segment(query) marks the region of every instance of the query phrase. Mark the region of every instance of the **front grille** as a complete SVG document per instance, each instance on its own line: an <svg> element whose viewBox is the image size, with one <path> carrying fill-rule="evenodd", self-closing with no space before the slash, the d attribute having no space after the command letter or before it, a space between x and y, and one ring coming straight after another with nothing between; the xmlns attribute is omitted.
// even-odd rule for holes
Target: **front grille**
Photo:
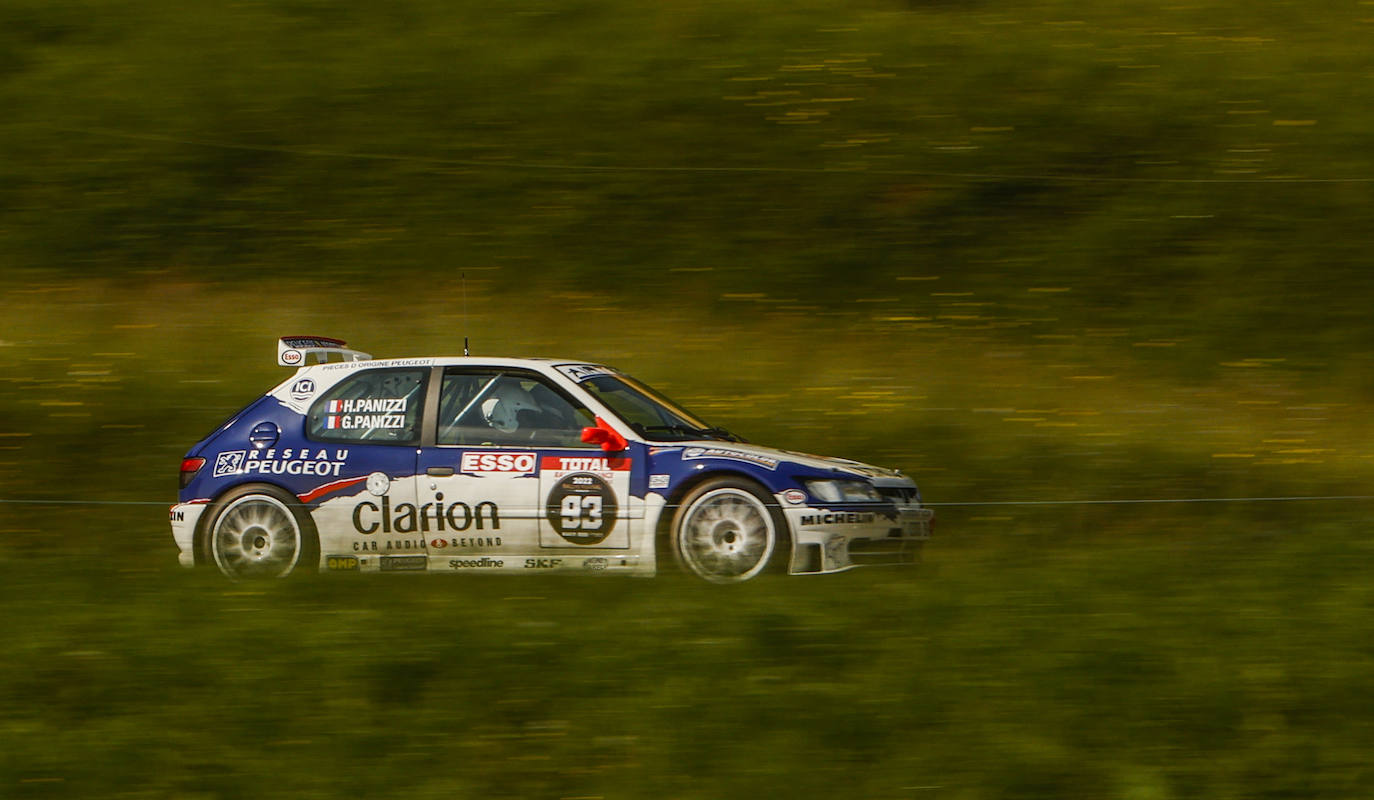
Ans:
<svg viewBox="0 0 1374 800"><path fill-rule="evenodd" d="M849 542L848 551L851 562L856 565L866 566L910 564L917 561L921 547L921 542L903 538L888 538L884 539L856 539Z"/></svg>
<svg viewBox="0 0 1374 800"><path fill-rule="evenodd" d="M910 530L909 535L919 539L925 539L930 537L933 530L934 510L918 508L901 511L901 518L904 525L915 530ZM891 535L898 536L903 534L895 528Z"/></svg>

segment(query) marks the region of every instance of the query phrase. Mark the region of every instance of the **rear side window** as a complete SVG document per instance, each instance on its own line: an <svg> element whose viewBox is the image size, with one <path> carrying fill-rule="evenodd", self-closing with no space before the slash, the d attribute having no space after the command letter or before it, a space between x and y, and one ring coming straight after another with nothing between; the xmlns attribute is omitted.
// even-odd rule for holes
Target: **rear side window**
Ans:
<svg viewBox="0 0 1374 800"><path fill-rule="evenodd" d="M361 371L337 384L313 404L308 415L307 428L309 438L321 441L356 442L386 444L416 444L420 438L423 398L428 369L375 369Z"/></svg>

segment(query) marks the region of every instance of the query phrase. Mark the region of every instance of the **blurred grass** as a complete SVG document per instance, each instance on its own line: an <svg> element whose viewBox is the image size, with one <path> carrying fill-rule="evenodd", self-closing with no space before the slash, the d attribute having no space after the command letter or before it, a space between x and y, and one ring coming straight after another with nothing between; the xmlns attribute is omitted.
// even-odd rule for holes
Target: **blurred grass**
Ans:
<svg viewBox="0 0 1374 800"><path fill-rule="evenodd" d="M344 579L229 587L213 576L151 566L143 552L115 552L84 562L5 556L4 568L25 580L5 582L3 683L7 706L0 763L9 796L314 797L403 794L420 797L746 797L786 790L801 797L1285 797L1362 797L1371 777L1366 753L1372 712L1363 686L1374 656L1363 633L1372 550L1343 525L1320 522L1297 530L1204 536L1181 528L1083 541L1007 538L989 525L964 525L920 572L866 572L822 580L770 579L728 593L684 580ZM104 515L111 530L127 536L148 526L136 514Z"/></svg>
<svg viewBox="0 0 1374 800"><path fill-rule="evenodd" d="M1369 501L945 506L922 569L762 582L729 593L681 580L332 580L244 587L177 570L162 511L186 446L285 374L272 364L274 337L287 333L337 334L380 356L455 353L562 355L617 364L754 441L902 467L935 503L1369 495L1374 343L1368 254L1373 15L1359 3L927 2L523 2L501 6L404 0L383 5L286 0L187 6L159 0L6 0L0 21L0 497L144 502L148 505L0 505L1 633L0 797L332 797L350 795L589 797L853 796L858 797L1349 797L1369 795Z"/></svg>

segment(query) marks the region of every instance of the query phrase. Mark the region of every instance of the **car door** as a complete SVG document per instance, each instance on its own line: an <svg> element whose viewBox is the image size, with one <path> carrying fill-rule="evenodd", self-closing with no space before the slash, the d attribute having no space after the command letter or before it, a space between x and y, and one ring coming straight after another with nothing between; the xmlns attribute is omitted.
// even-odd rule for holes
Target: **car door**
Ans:
<svg viewBox="0 0 1374 800"><path fill-rule="evenodd" d="M594 423L594 415L536 372L507 368L446 367L441 374L436 414L434 444L421 450L416 477L416 496L432 521L428 541L432 569L477 570L537 568L549 564L540 560L541 523L547 514L545 469L559 467L553 459L600 456L600 449L581 442L581 429Z"/></svg>

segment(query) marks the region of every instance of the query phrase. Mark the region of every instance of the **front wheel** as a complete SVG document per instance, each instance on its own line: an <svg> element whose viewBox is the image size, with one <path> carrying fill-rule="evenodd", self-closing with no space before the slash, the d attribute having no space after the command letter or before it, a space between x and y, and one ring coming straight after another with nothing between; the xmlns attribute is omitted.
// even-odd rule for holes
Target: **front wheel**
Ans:
<svg viewBox="0 0 1374 800"><path fill-rule="evenodd" d="M210 560L228 577L236 579L285 577L299 570L318 567L318 538L313 525L296 499L270 486L245 486L227 493L211 507L206 536Z"/></svg>
<svg viewBox="0 0 1374 800"><path fill-rule="evenodd" d="M713 583L738 583L746 581L766 571L785 571L791 555L790 537L781 515L759 487L748 481L730 478L720 478L704 482L687 495L674 516L670 534L673 553L680 568Z"/></svg>

